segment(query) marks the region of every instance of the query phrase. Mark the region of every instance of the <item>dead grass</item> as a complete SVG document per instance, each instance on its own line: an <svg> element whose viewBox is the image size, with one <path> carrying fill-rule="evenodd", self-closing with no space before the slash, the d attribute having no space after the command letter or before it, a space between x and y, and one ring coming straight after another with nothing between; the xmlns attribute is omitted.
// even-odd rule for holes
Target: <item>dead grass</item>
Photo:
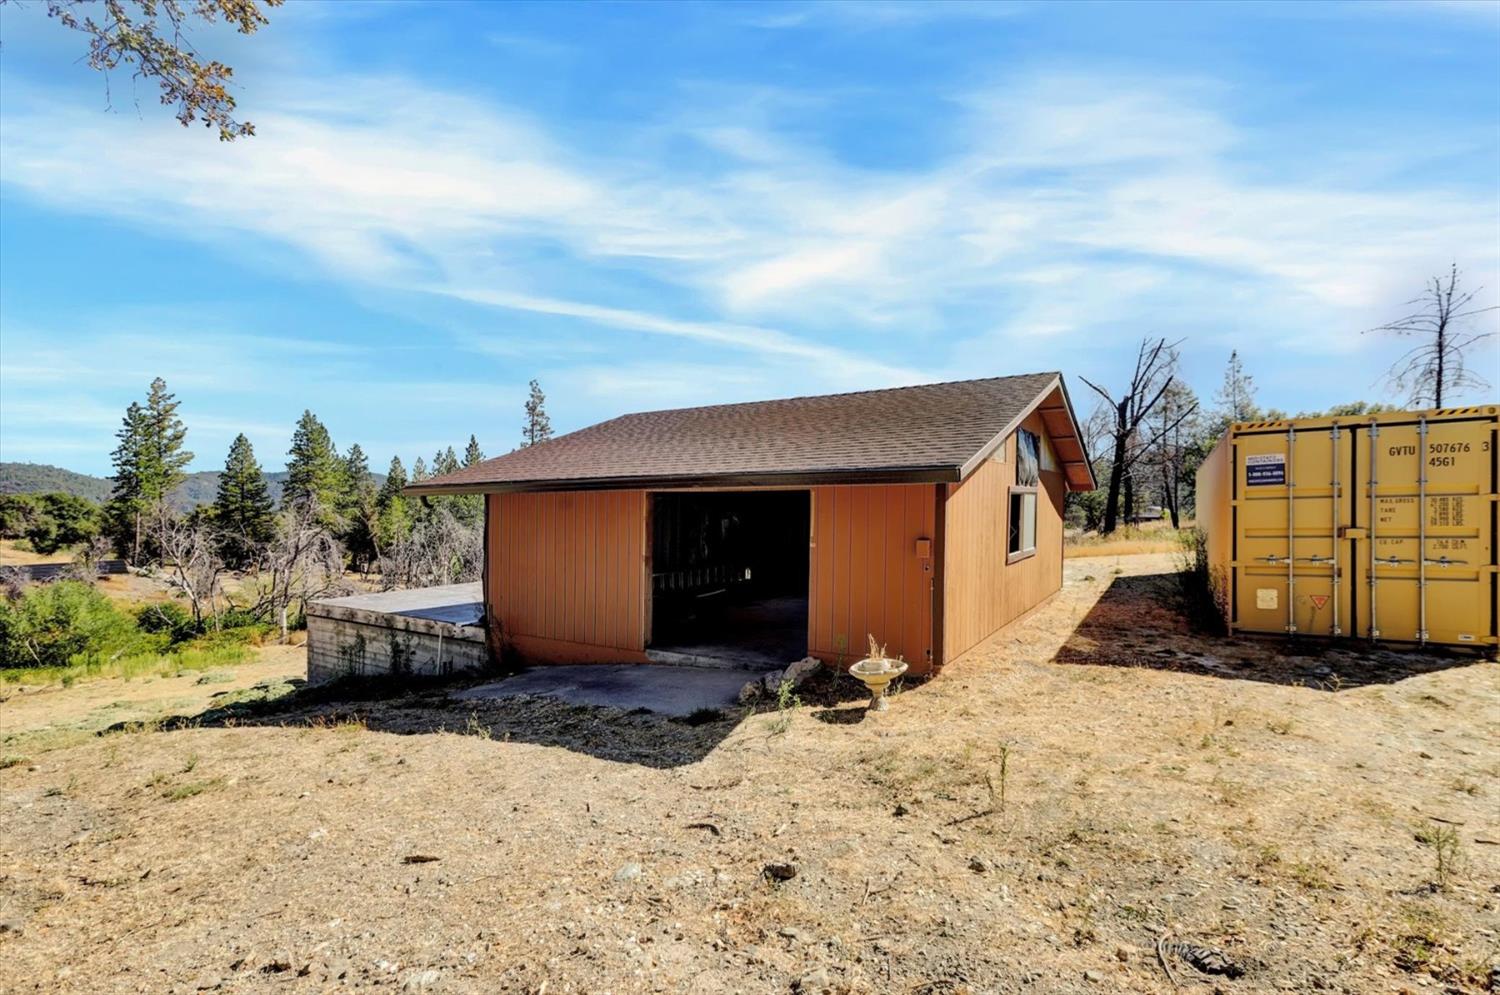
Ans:
<svg viewBox="0 0 1500 995"><path fill-rule="evenodd" d="M1172 552L1179 548L1175 540L1167 538L1119 538L1076 544L1065 545L1064 558L1073 559L1113 557Z"/></svg>
<svg viewBox="0 0 1500 995"><path fill-rule="evenodd" d="M1171 529L1169 522L1162 521L1121 527L1109 536L1094 532L1069 532L1065 535L1064 556L1069 559L1166 553L1178 552L1182 547L1179 531ZM1183 523L1183 532L1191 531L1193 524L1190 520Z"/></svg>
<svg viewBox="0 0 1500 995"><path fill-rule="evenodd" d="M226 669L203 669L174 665L149 666L128 674L120 673L76 681L69 686L37 681L20 684L0 683L0 753L31 756L92 741L101 731L133 724L150 724L165 716L198 713L212 706L254 694L257 687L289 689L286 678L300 678L305 671L305 649L297 646L241 647L233 659L247 661Z"/></svg>
<svg viewBox="0 0 1500 995"><path fill-rule="evenodd" d="M67 549L48 554L39 553L30 548L30 544L22 540L0 540L0 566L17 566L68 562L72 559L73 551Z"/></svg>
<svg viewBox="0 0 1500 995"><path fill-rule="evenodd" d="M852 991L1175 992L1155 960L1158 936L1219 948L1252 967L1225 992L1480 990L1492 956L1497 860L1492 795L1454 786L1491 783L1500 755L1491 716L1500 702L1497 668L1448 661L1307 655L1274 644L1204 640L1172 608L1171 556L1123 560L1119 575L1069 563L1067 587L1051 603L928 683L908 686L879 717L861 712L862 690L825 677L780 710L684 723L539 699L456 703L434 688L382 699L302 700L220 709L181 729L159 723L50 750L5 748L28 759L0 771L0 917L23 928L0 936L0 990L38 991L338 989L347 985L440 992ZM1450 827L1461 845L1444 887L1436 888L1438 845L1414 838L1424 826ZM1176 960L1182 991L1210 989L1215 980ZM67 718L84 683L45 698ZM1351 676L1331 692L1309 679L1328 666ZM796 865L789 880L767 880L768 862Z"/></svg>

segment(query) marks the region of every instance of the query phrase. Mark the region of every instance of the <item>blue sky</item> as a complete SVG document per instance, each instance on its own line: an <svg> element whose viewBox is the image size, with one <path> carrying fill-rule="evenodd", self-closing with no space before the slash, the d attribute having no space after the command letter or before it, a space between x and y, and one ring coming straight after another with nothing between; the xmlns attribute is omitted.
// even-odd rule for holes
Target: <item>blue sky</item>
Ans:
<svg viewBox="0 0 1500 995"><path fill-rule="evenodd" d="M1402 345L1360 331L1396 315L1427 278L1456 260L1489 305L1500 297L1500 4L1174 5L592 5L290 3L253 38L200 32L199 49L234 65L241 111L260 133L232 145L176 124L150 85L87 70L80 38L47 21L43 4L0 9L0 456L105 473L121 409L160 374L180 396L199 470L218 467L235 432L246 431L268 469L281 468L295 418L311 406L342 446L359 441L379 467L476 436L491 455L515 446L527 380L541 379L556 428L567 431L624 411L1062 368L1085 415L1092 402L1077 376L1118 383L1142 335L1181 337L1184 376L1207 400L1235 347L1258 382L1260 402L1294 411L1383 396L1376 382ZM1500 384L1494 347L1473 365Z"/></svg>

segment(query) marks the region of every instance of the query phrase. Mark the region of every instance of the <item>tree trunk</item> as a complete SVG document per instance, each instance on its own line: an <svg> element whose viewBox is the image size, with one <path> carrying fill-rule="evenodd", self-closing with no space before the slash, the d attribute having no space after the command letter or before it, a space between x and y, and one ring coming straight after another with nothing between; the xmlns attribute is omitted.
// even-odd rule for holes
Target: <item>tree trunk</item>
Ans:
<svg viewBox="0 0 1500 995"><path fill-rule="evenodd" d="M1163 503L1170 517L1173 530L1180 529L1179 504L1179 488L1174 453L1168 453L1163 463L1162 468Z"/></svg>
<svg viewBox="0 0 1500 995"><path fill-rule="evenodd" d="M1445 371L1444 365L1445 357L1445 323L1440 321L1436 338L1436 369L1435 400L1434 407L1443 408L1443 394Z"/></svg>
<svg viewBox="0 0 1500 995"><path fill-rule="evenodd" d="M1125 468L1126 443L1127 437L1125 433L1117 431L1107 497L1101 534L1112 534L1116 529L1118 524L1121 490Z"/></svg>

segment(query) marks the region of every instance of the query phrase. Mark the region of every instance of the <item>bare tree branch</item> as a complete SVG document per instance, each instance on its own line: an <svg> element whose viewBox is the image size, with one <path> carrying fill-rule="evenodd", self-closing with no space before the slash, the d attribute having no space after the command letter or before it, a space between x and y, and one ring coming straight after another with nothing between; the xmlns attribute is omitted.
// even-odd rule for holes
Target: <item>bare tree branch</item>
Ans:
<svg viewBox="0 0 1500 995"><path fill-rule="evenodd" d="M1481 315L1500 309L1495 306L1470 307L1482 287L1467 292L1460 288L1460 275L1455 262L1446 278L1435 276L1422 295L1408 302L1406 306L1421 305L1419 309L1394 320L1366 331L1403 337L1419 337L1423 341L1396 359L1384 377L1391 392L1405 396L1408 403L1416 407L1443 407L1445 398L1466 390L1481 390L1490 386L1485 379L1466 368L1466 355L1474 346L1495 336L1494 332L1467 332L1459 326Z"/></svg>

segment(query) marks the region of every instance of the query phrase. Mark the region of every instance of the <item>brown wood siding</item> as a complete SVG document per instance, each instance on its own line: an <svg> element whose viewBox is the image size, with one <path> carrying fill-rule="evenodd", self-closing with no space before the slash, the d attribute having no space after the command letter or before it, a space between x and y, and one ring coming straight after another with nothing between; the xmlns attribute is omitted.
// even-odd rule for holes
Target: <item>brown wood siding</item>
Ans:
<svg viewBox="0 0 1500 995"><path fill-rule="evenodd" d="M639 490L492 494L488 496L486 596L492 619L499 624L503 638L524 655L545 661L644 661L644 593L646 492Z"/></svg>
<svg viewBox="0 0 1500 995"><path fill-rule="evenodd" d="M909 661L913 674L929 671L932 645L932 581L935 560L917 556L917 539L933 540L936 509L932 485L850 485L813 487L809 593L809 647L812 654L832 664L847 665L864 656L868 633L887 645L888 652Z"/></svg>
<svg viewBox="0 0 1500 995"><path fill-rule="evenodd" d="M947 664L1060 589L1062 577L1062 519L1065 478L1061 471L1042 471L1038 490L1036 554L1011 564L1006 564L1010 488L1015 478L1015 438L1013 434L1002 445L1003 460L988 459L961 484L951 485L944 506L943 618L944 660ZM1041 415L1034 414L1021 423L1023 427L1040 435L1046 432Z"/></svg>

